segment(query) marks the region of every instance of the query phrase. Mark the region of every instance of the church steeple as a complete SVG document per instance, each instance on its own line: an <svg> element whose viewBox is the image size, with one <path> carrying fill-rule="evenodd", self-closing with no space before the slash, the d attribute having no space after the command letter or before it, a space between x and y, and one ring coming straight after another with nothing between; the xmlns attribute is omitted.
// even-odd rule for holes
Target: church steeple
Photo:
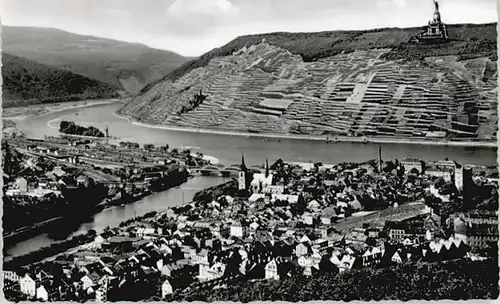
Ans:
<svg viewBox="0 0 500 304"><path fill-rule="evenodd" d="M242 155L242 159L240 167L240 170L238 174L238 186L239 190L248 190L250 179L250 175L246 166L243 154Z"/></svg>
<svg viewBox="0 0 500 304"><path fill-rule="evenodd" d="M245 164L244 156L242 153L242 158L240 167L241 171L242 171L246 172L247 170L247 168Z"/></svg>
<svg viewBox="0 0 500 304"><path fill-rule="evenodd" d="M267 178L269 175L269 167L268 160L266 157L265 172L265 177Z"/></svg>

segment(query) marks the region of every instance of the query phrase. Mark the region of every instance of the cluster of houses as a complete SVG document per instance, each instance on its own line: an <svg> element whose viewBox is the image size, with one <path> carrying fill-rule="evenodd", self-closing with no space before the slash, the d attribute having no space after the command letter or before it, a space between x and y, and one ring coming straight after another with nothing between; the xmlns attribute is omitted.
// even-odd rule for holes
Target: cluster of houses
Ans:
<svg viewBox="0 0 500 304"><path fill-rule="evenodd" d="M86 187L90 184L90 179L87 175L81 174L81 170L77 170L73 168L64 168L61 166L55 166L49 162L43 162L30 158L26 160L26 168L17 174L17 177L4 186L4 195L15 199L16 197L21 203L23 197L31 197L42 198L49 195L61 196L61 187L82 186Z"/></svg>
<svg viewBox="0 0 500 304"><path fill-rule="evenodd" d="M442 226L443 220L428 208L382 221L364 222L363 215L371 212L356 212L366 207L362 203L379 200L392 201L387 208L397 210L399 204L412 204L429 186L421 175L397 177L405 168L395 168L396 172L374 173L371 165L342 165L302 170L283 164L274 166L272 171L267 164L262 173L249 174L243 162L238 179L238 196L223 195L210 201L191 202L122 227L109 230L96 236L93 242L83 246L75 253L61 255L53 261L30 267L23 272L5 271L4 277L10 287L9 292L17 292L32 299L47 300L87 299L99 301L122 300L119 296L121 292L137 282L148 282L156 296L166 298L173 293L208 284L217 284L235 279L256 280L282 279L298 275L312 276L324 273L338 273L364 267L378 267L415 261L439 261L471 257L468 239ZM484 225L484 215L467 215L468 222ZM349 220L356 222L353 226L342 226ZM359 193L367 193L367 197L361 198Z"/></svg>
<svg viewBox="0 0 500 304"><path fill-rule="evenodd" d="M436 261L467 257L469 248L463 240L455 238L439 238L436 233L429 241L429 228L426 236L412 233L399 223L391 223L382 228L357 228L344 235L328 228L319 229L309 228L298 229L282 227L274 230L260 229L255 225L244 234L241 223L235 222L230 225L228 230L222 231L214 225L206 226L180 219L183 215L179 214L160 228L154 228L161 218L147 220L138 227L129 227L125 229L116 229L98 235L93 242L88 244L78 252L58 258L47 266L34 267L23 274L5 270L4 275L11 292L18 286L18 291L30 298L46 301L76 299L104 301L109 300L108 294L140 279L158 282L158 294L165 297L177 290L186 288L192 284L220 280L226 277L254 280L259 279L281 279L295 275L309 276L324 273L337 273L356 268L396 264L419 260ZM423 219L421 230L427 225Z"/></svg>

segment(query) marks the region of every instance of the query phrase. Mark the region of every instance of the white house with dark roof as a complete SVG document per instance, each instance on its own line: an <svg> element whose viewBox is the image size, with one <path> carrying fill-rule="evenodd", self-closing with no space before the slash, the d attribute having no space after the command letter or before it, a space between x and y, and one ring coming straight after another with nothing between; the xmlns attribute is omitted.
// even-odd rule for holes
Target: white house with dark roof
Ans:
<svg viewBox="0 0 500 304"><path fill-rule="evenodd" d="M35 297L36 295L36 282L29 274L25 274L24 277L21 278L19 282L20 286L20 290L22 293L27 295L31 297Z"/></svg>
<svg viewBox="0 0 500 304"><path fill-rule="evenodd" d="M173 289L171 284L169 280L170 279L166 279L163 283L161 287L162 297L163 300L167 295L169 295L173 293Z"/></svg>
<svg viewBox="0 0 500 304"><path fill-rule="evenodd" d="M246 230L244 226L242 225L240 221L235 221L231 224L230 229L230 235L239 238L244 238L246 235Z"/></svg>
<svg viewBox="0 0 500 304"><path fill-rule="evenodd" d="M279 280L280 278L278 270L278 264L276 260L274 259L272 260L266 264L265 269L265 279L270 279Z"/></svg>

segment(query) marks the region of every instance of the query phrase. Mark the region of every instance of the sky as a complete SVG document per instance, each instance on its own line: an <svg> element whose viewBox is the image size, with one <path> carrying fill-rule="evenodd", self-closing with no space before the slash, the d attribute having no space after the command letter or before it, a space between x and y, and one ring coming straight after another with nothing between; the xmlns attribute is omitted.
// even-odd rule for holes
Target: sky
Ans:
<svg viewBox="0 0 500 304"><path fill-rule="evenodd" d="M198 56L212 49L223 45L241 35L280 31L303 32L338 30L355 30L386 27L400 27L423 26L432 18L434 7L432 0L1 0L0 4L2 25L46 27L57 28L75 33L142 43L155 48L170 50L185 56ZM497 21L496 0L440 0L440 9L443 22L450 24L455 23L484 23Z"/></svg>

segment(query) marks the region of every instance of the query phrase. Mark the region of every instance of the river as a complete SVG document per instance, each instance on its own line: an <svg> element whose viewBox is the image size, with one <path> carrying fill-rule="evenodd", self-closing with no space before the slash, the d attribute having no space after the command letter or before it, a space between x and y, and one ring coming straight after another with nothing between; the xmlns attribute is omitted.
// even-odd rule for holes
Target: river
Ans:
<svg viewBox="0 0 500 304"><path fill-rule="evenodd" d="M113 227L118 226L122 221L146 214L151 211L164 211L169 207L181 205L183 202L189 202L197 191L220 184L228 179L217 177L205 177L197 176L190 179L178 188L173 188L166 191L155 193L142 199L140 201L122 206L108 208L93 216L91 220L67 232L67 237L69 238L77 234L83 233L91 229L101 232L108 226ZM24 254L41 248L55 242L47 233L43 233L27 240L18 243L7 249L6 256L15 256Z"/></svg>
<svg viewBox="0 0 500 304"><path fill-rule="evenodd" d="M244 153L247 164L263 164L266 158L271 162L279 158L289 161L301 162L320 161L331 164L344 161L358 162L377 158L378 146L382 146L382 158L390 160L407 157L419 158L427 161L448 158L464 164L496 165L497 154L496 149L486 148L472 148L441 146L427 146L403 144L370 144L341 142L337 143L291 139L277 139L267 140L260 138L214 134L204 134L165 130L136 125L113 114L121 107L119 103L76 108L41 115L18 121L18 128L29 137L40 138L59 135L57 128L61 120L74 121L78 124L86 126L92 125L102 130L108 127L110 136L120 138L115 141L132 141L142 143L152 143L156 145L164 145L168 143L171 148L186 148L216 157L223 164L238 164L241 160L241 154ZM92 221L82 224L69 235L81 233L90 229L101 231L107 226L115 226L125 220L153 211L163 210L168 206L182 204L182 192L187 203L196 191L221 183L223 178L194 177L180 187L151 195L136 203L103 211L93 217ZM6 255L15 256L49 245L54 241L46 234L42 234L8 248Z"/></svg>
<svg viewBox="0 0 500 304"><path fill-rule="evenodd" d="M17 122L19 127L28 137L42 138L46 135L59 136L58 128L60 120L69 120L85 126L92 125L102 130L108 127L110 136L121 138L117 141L134 141L142 144L147 143L158 145L164 145L168 143L171 148L189 148L194 152L199 151L206 155L215 156L222 163L227 165L240 163L242 152L249 164L264 164L266 156L271 161L281 158L288 161L304 162L319 161L326 163L336 163L344 161L358 162L377 158L378 152L378 146L382 146L382 157L389 160L399 158L410 157L419 158L427 161L448 158L452 159L460 163L484 165L496 165L496 149L488 148L471 148L444 146L430 146L394 143L386 144L369 144L344 142L334 143L293 139L266 139L255 137L235 136L175 131L147 127L134 124L114 114L122 104L116 103L67 110L38 116Z"/></svg>

